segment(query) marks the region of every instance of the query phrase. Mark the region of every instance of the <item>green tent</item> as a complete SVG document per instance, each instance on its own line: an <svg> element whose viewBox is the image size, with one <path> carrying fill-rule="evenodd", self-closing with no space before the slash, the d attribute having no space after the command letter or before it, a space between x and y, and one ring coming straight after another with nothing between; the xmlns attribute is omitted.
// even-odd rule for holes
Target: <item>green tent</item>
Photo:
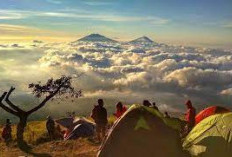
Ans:
<svg viewBox="0 0 232 157"><path fill-rule="evenodd" d="M189 151L192 155L192 156L203 157L232 157L232 114L231 112L229 113L213 115L205 119L195 126L185 139L183 145L184 149Z"/></svg>
<svg viewBox="0 0 232 157"><path fill-rule="evenodd" d="M147 107L139 105L134 105L128 109L128 110L121 118L117 120L111 130L106 139L103 143L98 154L99 157L143 157L184 157L189 156L183 152L179 135L179 130L181 126L181 121L177 119L173 118L164 118L162 114L158 111L152 108Z"/></svg>

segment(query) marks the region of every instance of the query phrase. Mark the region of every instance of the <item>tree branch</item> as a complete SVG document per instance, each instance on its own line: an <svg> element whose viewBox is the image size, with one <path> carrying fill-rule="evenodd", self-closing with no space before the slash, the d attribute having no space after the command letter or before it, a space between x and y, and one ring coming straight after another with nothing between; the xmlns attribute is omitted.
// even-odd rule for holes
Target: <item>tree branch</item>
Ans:
<svg viewBox="0 0 232 157"><path fill-rule="evenodd" d="M4 92L0 98L0 103L2 103L2 102L5 97L7 93L8 92Z"/></svg>
<svg viewBox="0 0 232 157"><path fill-rule="evenodd" d="M25 112L17 106L12 103L9 99L9 97L11 94L15 89L14 87L11 87L9 91L6 95L6 96L5 100L8 105L13 109L16 111L21 112Z"/></svg>
<svg viewBox="0 0 232 157"><path fill-rule="evenodd" d="M5 97L7 93L8 92L4 92L0 98L0 107L6 111L14 115L18 116L18 112L15 111L4 105L2 102Z"/></svg>
<svg viewBox="0 0 232 157"><path fill-rule="evenodd" d="M28 116L29 115L43 107L48 101L58 93L61 88L68 80L64 81L57 89L58 90L56 90L45 98L39 105L32 109L27 112Z"/></svg>

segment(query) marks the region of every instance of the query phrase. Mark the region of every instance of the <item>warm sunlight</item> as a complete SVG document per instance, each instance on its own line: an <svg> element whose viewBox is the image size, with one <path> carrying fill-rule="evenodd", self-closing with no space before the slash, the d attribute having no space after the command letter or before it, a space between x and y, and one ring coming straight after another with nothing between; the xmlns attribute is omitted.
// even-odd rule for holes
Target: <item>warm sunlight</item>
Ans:
<svg viewBox="0 0 232 157"><path fill-rule="evenodd" d="M0 136L0 157L34 156L57 157L164 157L232 157L232 105L232 0L109 0L0 0Z"/></svg>

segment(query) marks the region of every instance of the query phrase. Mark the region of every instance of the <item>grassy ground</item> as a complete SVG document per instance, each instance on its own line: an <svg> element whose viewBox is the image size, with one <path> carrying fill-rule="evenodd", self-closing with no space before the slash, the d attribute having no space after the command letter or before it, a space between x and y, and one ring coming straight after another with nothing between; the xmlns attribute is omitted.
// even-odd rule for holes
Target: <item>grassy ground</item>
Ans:
<svg viewBox="0 0 232 157"><path fill-rule="evenodd" d="M8 157L29 156L42 156L63 157L91 157L96 156L97 152L99 148L99 144L96 144L87 139L82 139L66 141L59 140L53 141L49 141L49 139L46 132L45 123L44 121L36 121L32 122L29 122L27 127L25 131L25 140L29 143L32 148L32 153L30 154L24 152L19 149L18 148L15 140L7 146L6 145L2 139L0 139L0 157ZM13 139L15 139L16 127L17 126L13 126ZM0 132L2 132L2 126L0 126Z"/></svg>

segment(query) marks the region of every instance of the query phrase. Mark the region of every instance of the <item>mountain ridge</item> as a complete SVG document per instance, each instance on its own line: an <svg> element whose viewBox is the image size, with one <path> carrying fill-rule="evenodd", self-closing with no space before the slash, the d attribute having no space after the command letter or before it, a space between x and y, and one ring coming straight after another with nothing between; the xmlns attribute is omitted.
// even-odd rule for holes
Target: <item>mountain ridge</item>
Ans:
<svg viewBox="0 0 232 157"><path fill-rule="evenodd" d="M151 44L155 43L155 42L146 36L141 36L143 37L140 37L130 41L129 43L133 44L144 43Z"/></svg>
<svg viewBox="0 0 232 157"><path fill-rule="evenodd" d="M94 33L90 34L79 39L71 43L82 42L109 42L118 43L119 41L114 40L103 35L97 33ZM146 36L141 36L141 37L134 39L130 41L124 43L135 44L154 44L155 42Z"/></svg>
<svg viewBox="0 0 232 157"><path fill-rule="evenodd" d="M76 41L94 42L118 42L114 40L99 34L95 33L92 34L88 35L81 38Z"/></svg>

